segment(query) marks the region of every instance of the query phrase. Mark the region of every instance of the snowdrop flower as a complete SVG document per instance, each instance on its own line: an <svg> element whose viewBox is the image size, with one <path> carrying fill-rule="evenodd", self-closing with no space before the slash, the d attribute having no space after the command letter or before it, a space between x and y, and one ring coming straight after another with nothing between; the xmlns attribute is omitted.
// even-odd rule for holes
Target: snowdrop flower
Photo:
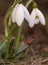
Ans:
<svg viewBox="0 0 48 65"><path fill-rule="evenodd" d="M29 25L31 28L35 26L34 25L39 23L39 22L43 25L45 25L45 19L43 13L36 7L32 9L34 10L31 12L31 23L30 21ZM35 2L35 4L36 4L36 3Z"/></svg>
<svg viewBox="0 0 48 65"><path fill-rule="evenodd" d="M12 15L12 22L15 23L16 22L18 26L20 26L24 20L24 17L29 23L30 19L30 15L28 11L23 4L16 4L16 5L13 10Z"/></svg>

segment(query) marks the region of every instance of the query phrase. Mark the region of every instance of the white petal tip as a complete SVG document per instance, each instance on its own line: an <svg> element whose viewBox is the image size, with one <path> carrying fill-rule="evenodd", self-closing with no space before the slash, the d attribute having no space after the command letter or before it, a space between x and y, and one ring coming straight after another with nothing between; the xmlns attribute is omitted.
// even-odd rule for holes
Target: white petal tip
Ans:
<svg viewBox="0 0 48 65"><path fill-rule="evenodd" d="M34 24L29 23L29 27L32 28L34 27Z"/></svg>
<svg viewBox="0 0 48 65"><path fill-rule="evenodd" d="M41 24L44 25L45 25L45 18L42 12L38 9L36 9L37 13L38 16Z"/></svg>

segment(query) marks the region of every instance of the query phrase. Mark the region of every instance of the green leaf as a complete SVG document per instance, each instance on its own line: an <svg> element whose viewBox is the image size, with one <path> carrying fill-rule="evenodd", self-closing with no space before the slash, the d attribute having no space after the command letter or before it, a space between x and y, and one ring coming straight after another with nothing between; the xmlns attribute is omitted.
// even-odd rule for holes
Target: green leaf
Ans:
<svg viewBox="0 0 48 65"><path fill-rule="evenodd" d="M6 43L5 42L1 43L0 41L0 52L4 47L5 49Z"/></svg>
<svg viewBox="0 0 48 65"><path fill-rule="evenodd" d="M26 45L23 41L19 46L17 50L16 55L18 55L30 46L28 45Z"/></svg>
<svg viewBox="0 0 48 65"><path fill-rule="evenodd" d="M5 52L6 43L4 42L0 42L0 58L2 56L3 52Z"/></svg>

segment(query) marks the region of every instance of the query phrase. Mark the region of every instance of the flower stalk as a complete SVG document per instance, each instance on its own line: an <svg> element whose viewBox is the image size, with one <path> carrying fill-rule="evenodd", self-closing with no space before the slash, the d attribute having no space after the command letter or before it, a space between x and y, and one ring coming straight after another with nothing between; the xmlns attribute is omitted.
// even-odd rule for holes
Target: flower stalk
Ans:
<svg viewBox="0 0 48 65"><path fill-rule="evenodd" d="M17 40L15 40L15 54L17 50L19 45L20 38L22 29L22 25L21 25L18 32Z"/></svg>
<svg viewBox="0 0 48 65"><path fill-rule="evenodd" d="M34 2L34 0L30 0L26 3L25 7L26 6L27 9L28 7L30 4L30 3Z"/></svg>
<svg viewBox="0 0 48 65"><path fill-rule="evenodd" d="M22 24L19 29L18 36L17 37L17 41L15 38L15 52L16 54L19 44L20 38L22 30L22 25L24 24ZM28 8L28 7L32 1L33 2L35 1L30 0L26 3L25 7Z"/></svg>
<svg viewBox="0 0 48 65"><path fill-rule="evenodd" d="M8 57L8 55L10 43L11 33L10 29L9 31L9 27L11 24L11 14L13 9L14 3L13 6L12 6L8 9L4 19L4 25L5 33L5 37L6 49L6 60ZM8 19L9 17L9 23L7 25ZM10 33L9 34L9 32L10 32Z"/></svg>

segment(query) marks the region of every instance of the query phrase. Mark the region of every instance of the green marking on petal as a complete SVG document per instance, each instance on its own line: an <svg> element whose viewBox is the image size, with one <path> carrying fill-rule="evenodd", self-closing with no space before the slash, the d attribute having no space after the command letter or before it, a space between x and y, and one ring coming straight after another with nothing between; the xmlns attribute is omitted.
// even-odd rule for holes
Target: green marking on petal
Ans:
<svg viewBox="0 0 48 65"><path fill-rule="evenodd" d="M39 19L39 18L36 14L35 19Z"/></svg>

